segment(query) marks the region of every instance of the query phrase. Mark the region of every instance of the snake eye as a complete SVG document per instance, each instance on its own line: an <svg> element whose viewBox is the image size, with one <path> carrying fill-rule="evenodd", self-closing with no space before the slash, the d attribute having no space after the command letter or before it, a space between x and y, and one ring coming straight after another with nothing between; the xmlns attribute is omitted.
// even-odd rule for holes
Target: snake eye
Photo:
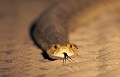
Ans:
<svg viewBox="0 0 120 77"><path fill-rule="evenodd" d="M56 44L54 47L56 50L58 48Z"/></svg>
<svg viewBox="0 0 120 77"><path fill-rule="evenodd" d="M72 45L70 43L70 48L72 48Z"/></svg>

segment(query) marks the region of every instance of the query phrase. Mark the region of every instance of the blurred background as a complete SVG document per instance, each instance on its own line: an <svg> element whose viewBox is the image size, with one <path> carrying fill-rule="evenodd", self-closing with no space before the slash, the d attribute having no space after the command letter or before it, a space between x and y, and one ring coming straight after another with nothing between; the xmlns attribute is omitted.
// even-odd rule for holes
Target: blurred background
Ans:
<svg viewBox="0 0 120 77"><path fill-rule="evenodd" d="M75 58L75 62L69 62L69 60L65 66L63 66L62 61L63 60L50 61L43 58L41 54L42 51L38 48L36 46L31 38L29 33L31 26L36 19L44 12L46 8L50 6L53 2L57 1L59 0L0 0L0 77L76 77L120 77L120 48L119 50L120 44L120 15L119 17L120 11L119 0L114 5L114 2L112 6L115 6L115 9L109 6L110 8L111 9L107 9L107 13L102 10L96 10L93 14L93 10L88 12L87 15L83 15L83 16L79 15L74 17L70 21L69 25L76 25L80 27L70 34L70 41L78 45L79 47L79 54L80 55ZM105 6L101 8L104 9ZM81 20L82 17L82 22Z"/></svg>

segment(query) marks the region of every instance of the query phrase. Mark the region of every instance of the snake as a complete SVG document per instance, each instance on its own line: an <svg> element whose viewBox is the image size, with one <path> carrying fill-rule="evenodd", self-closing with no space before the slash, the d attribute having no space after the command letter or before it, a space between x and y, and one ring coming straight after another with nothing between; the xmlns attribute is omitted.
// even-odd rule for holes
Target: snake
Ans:
<svg viewBox="0 0 120 77"><path fill-rule="evenodd" d="M69 33L73 31L73 29L77 26L73 25L68 25L68 24L72 18L77 17L79 15L81 15L80 21L81 21L87 17L88 15L90 16L94 16L97 10L102 9L103 11L103 13L106 9L107 8L111 9L112 8L116 9L118 7L114 7L115 3L120 3L120 1L118 0L58 0L47 8L37 20L35 23L36 24L32 32L32 35L35 40L40 47L45 50L49 57L53 59L62 59L64 60L71 59L71 56L77 55L79 51L78 50L78 46L75 44L70 42L69 39ZM89 15L90 14L92 15Z"/></svg>

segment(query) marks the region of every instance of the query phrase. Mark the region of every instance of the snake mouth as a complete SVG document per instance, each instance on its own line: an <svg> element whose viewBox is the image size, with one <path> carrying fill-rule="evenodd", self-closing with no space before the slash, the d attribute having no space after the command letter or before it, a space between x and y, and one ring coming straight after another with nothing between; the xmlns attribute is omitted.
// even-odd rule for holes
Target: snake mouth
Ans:
<svg viewBox="0 0 120 77"><path fill-rule="evenodd" d="M51 46L47 48L47 52L50 57L54 59L63 59L63 60L65 64L66 60L72 61L70 60L73 60L69 57L76 55L77 51L77 49L78 49L76 45L72 44L68 43L70 44L55 44L49 45Z"/></svg>
<svg viewBox="0 0 120 77"><path fill-rule="evenodd" d="M63 64L65 64L66 63L66 60L70 61L70 60L75 61L70 56L68 56L68 54L66 52L63 52L64 55L64 58L63 58ZM70 60L69 60L70 59Z"/></svg>

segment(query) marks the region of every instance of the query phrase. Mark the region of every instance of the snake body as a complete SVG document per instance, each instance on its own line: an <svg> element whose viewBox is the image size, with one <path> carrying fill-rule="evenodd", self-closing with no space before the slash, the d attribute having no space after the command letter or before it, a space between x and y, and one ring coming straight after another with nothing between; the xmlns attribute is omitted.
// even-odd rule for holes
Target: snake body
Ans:
<svg viewBox="0 0 120 77"><path fill-rule="evenodd" d="M79 12L82 16L86 10L90 10L90 8L94 8L104 6L102 5L111 4L109 3L113 4L111 3L118 0L59 0L59 1L55 3L51 6L44 12L43 13L41 17L37 20L36 25L33 31L33 36L37 42L39 46L40 45L44 50L46 50L47 53L51 58L56 59L61 58L65 58L65 55L67 55L67 57L71 56L76 55L78 51L76 50L78 49L77 45L74 44L69 42L69 38L68 37L70 30L76 26L74 25L71 26L67 25L68 20L74 16Z"/></svg>

